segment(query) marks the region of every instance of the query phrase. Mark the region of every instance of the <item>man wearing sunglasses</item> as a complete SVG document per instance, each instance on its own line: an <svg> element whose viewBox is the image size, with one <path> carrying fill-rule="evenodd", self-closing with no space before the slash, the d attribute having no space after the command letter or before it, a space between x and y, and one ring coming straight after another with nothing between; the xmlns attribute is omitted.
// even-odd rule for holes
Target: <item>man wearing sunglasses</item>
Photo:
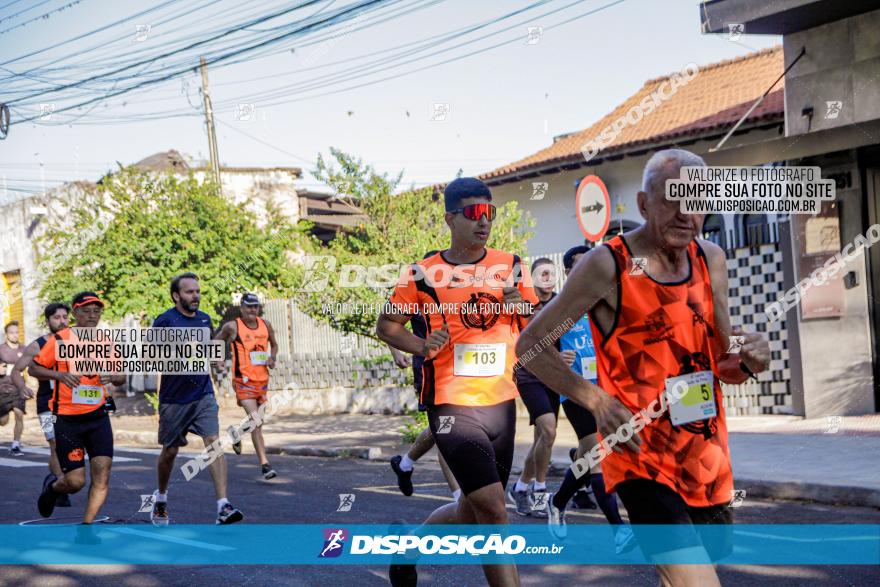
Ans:
<svg viewBox="0 0 880 587"><path fill-rule="evenodd" d="M447 185L444 195L446 212L445 219L451 234L450 248L411 266L408 278L401 279L390 299L390 309L378 318L377 336L395 348L424 358L421 403L427 406L429 424L438 448L462 489L463 497L434 511L424 524L508 524L504 492L513 459L516 414L514 401L517 393L513 378L516 342L521 328L528 320L537 301L529 273L518 256L486 247L496 213L489 187L475 178L459 178ZM489 585L519 585L518 574L515 565L483 565ZM406 560L407 564L392 564L390 571L391 585L416 585L415 560ZM416 337L403 326L417 310L427 321L427 338Z"/></svg>

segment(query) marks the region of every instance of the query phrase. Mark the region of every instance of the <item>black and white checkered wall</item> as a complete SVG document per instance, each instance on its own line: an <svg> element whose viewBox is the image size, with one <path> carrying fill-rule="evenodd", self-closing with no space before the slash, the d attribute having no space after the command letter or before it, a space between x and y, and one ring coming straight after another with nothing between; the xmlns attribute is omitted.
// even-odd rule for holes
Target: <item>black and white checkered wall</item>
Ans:
<svg viewBox="0 0 880 587"><path fill-rule="evenodd" d="M728 251L729 303L732 325L742 327L747 331L766 332L771 352L771 362L768 370L758 375L758 381L750 381L740 385L723 385L726 414L734 415L793 414L790 380L788 338L785 320L770 322L764 310L766 305L777 300L784 293L782 255L778 242Z"/></svg>

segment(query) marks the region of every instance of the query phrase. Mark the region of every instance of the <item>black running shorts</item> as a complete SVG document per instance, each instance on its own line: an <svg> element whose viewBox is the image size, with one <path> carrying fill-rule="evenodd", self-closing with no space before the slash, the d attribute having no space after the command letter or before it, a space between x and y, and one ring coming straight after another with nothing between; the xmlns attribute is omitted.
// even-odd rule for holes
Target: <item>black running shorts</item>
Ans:
<svg viewBox="0 0 880 587"><path fill-rule="evenodd" d="M516 419L515 400L510 400L491 406L460 406L448 404L429 406L427 411L430 428L438 449L444 458L465 495L498 482L506 487L513 460Z"/></svg>
<svg viewBox="0 0 880 587"><path fill-rule="evenodd" d="M515 381L521 398L529 413L529 422L532 426L538 418L545 414L552 413L557 420L558 418L560 399L559 395L550 389L524 368L520 368L515 371Z"/></svg>
<svg viewBox="0 0 880 587"><path fill-rule="evenodd" d="M562 402L562 407L576 434L579 440L597 432L597 421L590 411L570 399L567 399Z"/></svg>
<svg viewBox="0 0 880 587"><path fill-rule="evenodd" d="M645 556L649 558L653 555L694 547L703 547L713 562L730 555L733 549L733 513L726 503L705 507L693 507L686 504L682 497L666 485L647 479L631 479L620 483L614 488L627 510L630 522ZM639 525L658 525L675 525L676 529L664 535L662 543L639 536ZM700 532L710 525L726 525L724 531Z"/></svg>
<svg viewBox="0 0 880 587"><path fill-rule="evenodd" d="M84 467L86 454L91 459L100 456L113 457L113 435L110 419L103 406L89 413L78 415L58 415L54 425L56 451L62 471L66 473Z"/></svg>

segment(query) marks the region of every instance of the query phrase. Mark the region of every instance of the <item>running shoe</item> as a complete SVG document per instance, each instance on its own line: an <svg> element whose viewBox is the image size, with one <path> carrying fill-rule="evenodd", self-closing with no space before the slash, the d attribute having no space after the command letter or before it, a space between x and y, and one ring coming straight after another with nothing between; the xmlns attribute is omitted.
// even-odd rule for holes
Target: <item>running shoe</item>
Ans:
<svg viewBox="0 0 880 587"><path fill-rule="evenodd" d="M567 530L565 513L565 509L558 509L553 503L553 498L554 494L550 493L547 499L547 513L548 527L549 531L553 537L560 540L567 537Z"/></svg>
<svg viewBox="0 0 880 587"><path fill-rule="evenodd" d="M402 460L402 455L396 455L390 459L390 463L391 467L397 477L399 490L406 496L411 496L414 490L411 478L413 472L413 468L409 471L403 471L400 467L400 463Z"/></svg>
<svg viewBox="0 0 880 587"><path fill-rule="evenodd" d="M515 506L516 513L521 516L528 516L533 513L531 508L532 504L529 495L528 491L516 491L514 487L510 487L507 492L507 497Z"/></svg>
<svg viewBox="0 0 880 587"><path fill-rule="evenodd" d="M575 509L597 509L597 506L590 496L590 492L584 489L581 489L576 492L571 501L572 504Z"/></svg>
<svg viewBox="0 0 880 587"><path fill-rule="evenodd" d="M58 477L51 473L45 477L41 493L38 499L38 509L41 516L47 518L51 516L55 507L58 495L51 487Z"/></svg>
<svg viewBox="0 0 880 587"><path fill-rule="evenodd" d="M242 451L242 446L241 439L240 435L233 434L236 429L234 425L230 425L227 430L229 437L233 439L238 438L238 441L233 443L232 447L234 451L237 455L241 455Z"/></svg>
<svg viewBox="0 0 880 587"><path fill-rule="evenodd" d="M391 564L389 568L389 581L392 587L417 587L417 574L416 565L412 564Z"/></svg>
<svg viewBox="0 0 880 587"><path fill-rule="evenodd" d="M14 446L10 448L9 453L12 456L24 456L24 454L22 450L21 450L19 446Z"/></svg>
<svg viewBox="0 0 880 587"><path fill-rule="evenodd" d="M634 534L628 526L624 525L615 526L617 529L615 533L615 553L619 555L631 551L638 545Z"/></svg>
<svg viewBox="0 0 880 587"><path fill-rule="evenodd" d="M275 478L277 475L276 471L273 469L269 463L266 463L261 466L262 476L267 480Z"/></svg>
<svg viewBox="0 0 880 587"><path fill-rule="evenodd" d="M158 526L168 526L170 522L170 517L168 509L167 502L155 500L156 492L154 492L154 502L150 518L153 525Z"/></svg>
<svg viewBox="0 0 880 587"><path fill-rule="evenodd" d="M226 525L235 523L243 520L243 516L242 512L227 502L222 508L217 518L216 524L221 525Z"/></svg>
<svg viewBox="0 0 880 587"><path fill-rule="evenodd" d="M72 505L68 494L58 494L56 502L56 507L71 507Z"/></svg>
<svg viewBox="0 0 880 587"><path fill-rule="evenodd" d="M546 504L544 500L550 495L545 489L536 491L534 487L534 480L529 485L528 493L530 502L530 516L538 518L546 518Z"/></svg>

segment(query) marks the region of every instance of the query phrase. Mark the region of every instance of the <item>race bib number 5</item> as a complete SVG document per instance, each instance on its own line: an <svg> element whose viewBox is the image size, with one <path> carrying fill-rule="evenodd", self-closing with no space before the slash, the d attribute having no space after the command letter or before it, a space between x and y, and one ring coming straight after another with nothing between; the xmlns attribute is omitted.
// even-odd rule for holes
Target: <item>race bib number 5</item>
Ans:
<svg viewBox="0 0 880 587"><path fill-rule="evenodd" d="M72 403L77 404L98 405L104 401L104 389L102 386L86 385L79 385L72 390Z"/></svg>
<svg viewBox="0 0 880 587"><path fill-rule="evenodd" d="M454 344L454 359L453 372L455 376L487 377L503 375L506 364L506 343L496 344Z"/></svg>
<svg viewBox="0 0 880 587"><path fill-rule="evenodd" d="M701 371L680 376L666 379L666 391L672 424L676 426L707 419L717 416L717 409L714 391L714 377L711 371Z"/></svg>
<svg viewBox="0 0 880 587"><path fill-rule="evenodd" d="M250 353L250 360L251 364L255 366L259 366L266 365L270 354L266 351L254 351Z"/></svg>

